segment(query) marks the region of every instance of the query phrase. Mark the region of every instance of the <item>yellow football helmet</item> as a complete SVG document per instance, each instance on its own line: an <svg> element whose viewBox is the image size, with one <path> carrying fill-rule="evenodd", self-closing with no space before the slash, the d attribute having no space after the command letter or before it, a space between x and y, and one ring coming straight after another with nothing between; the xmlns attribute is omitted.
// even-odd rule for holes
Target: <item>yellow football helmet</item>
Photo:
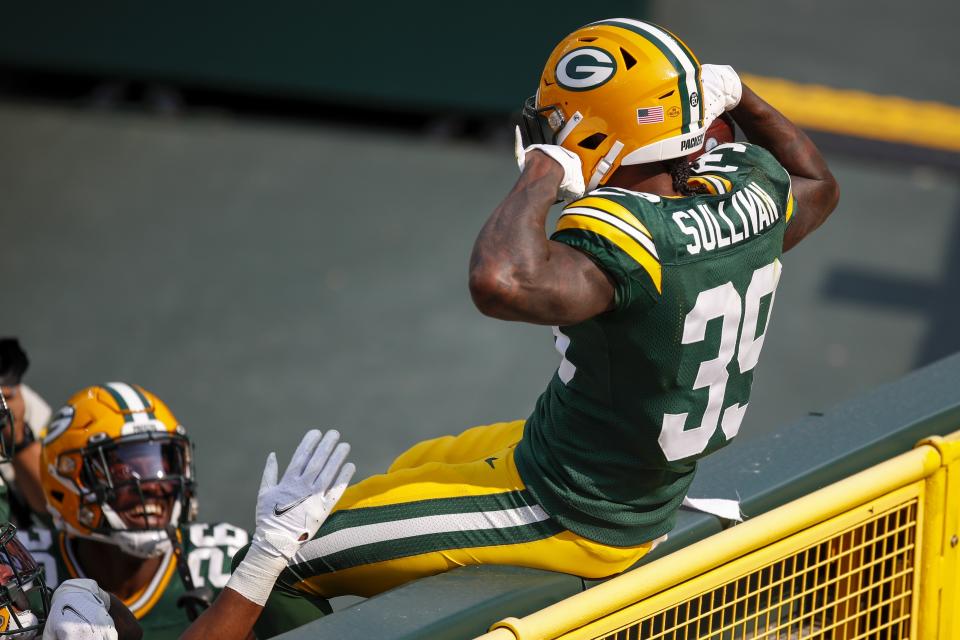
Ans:
<svg viewBox="0 0 960 640"><path fill-rule="evenodd" d="M114 382L86 388L76 394L55 414L42 438L41 484L56 526L75 535L96 539L118 545L129 555L149 557L164 553L171 548L168 530L193 519L196 510L192 449L185 430L159 398L139 386Z"/></svg>
<svg viewBox="0 0 960 640"><path fill-rule="evenodd" d="M0 526L0 637L28 640L39 636L49 611L51 591L45 584L43 570L16 536L16 528L10 523Z"/></svg>
<svg viewBox="0 0 960 640"><path fill-rule="evenodd" d="M560 145L580 156L587 192L602 185L619 166L653 162L685 156L702 147L706 126L703 103L700 64L690 49L678 38L662 27L638 20L619 18L591 23L575 31L561 41L547 60L536 94L525 102L523 116L529 142Z"/></svg>

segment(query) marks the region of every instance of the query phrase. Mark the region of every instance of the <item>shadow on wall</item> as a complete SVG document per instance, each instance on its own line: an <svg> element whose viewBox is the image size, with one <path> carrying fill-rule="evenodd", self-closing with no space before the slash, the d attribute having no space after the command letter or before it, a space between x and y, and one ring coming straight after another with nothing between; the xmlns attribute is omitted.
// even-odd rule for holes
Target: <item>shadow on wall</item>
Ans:
<svg viewBox="0 0 960 640"><path fill-rule="evenodd" d="M822 286L822 292L827 299L881 309L922 314L928 321L927 331L914 357L913 367L920 367L960 350L960 331L955 330L957 319L960 315L960 298L957 294L957 284L960 280L960 201L955 210L952 230L948 236L946 257L938 279L934 280L910 277L855 267L838 266L832 269L826 277Z"/></svg>

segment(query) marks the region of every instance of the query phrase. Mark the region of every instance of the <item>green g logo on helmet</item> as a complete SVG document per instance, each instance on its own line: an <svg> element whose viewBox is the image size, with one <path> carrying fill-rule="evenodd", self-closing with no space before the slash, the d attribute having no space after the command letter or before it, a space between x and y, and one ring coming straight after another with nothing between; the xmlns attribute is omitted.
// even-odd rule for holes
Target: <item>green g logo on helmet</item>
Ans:
<svg viewBox="0 0 960 640"><path fill-rule="evenodd" d="M617 66L612 56L604 50L596 47L581 47L570 52L563 56L557 64L555 74L558 85L570 91L585 91L601 86L614 76Z"/></svg>

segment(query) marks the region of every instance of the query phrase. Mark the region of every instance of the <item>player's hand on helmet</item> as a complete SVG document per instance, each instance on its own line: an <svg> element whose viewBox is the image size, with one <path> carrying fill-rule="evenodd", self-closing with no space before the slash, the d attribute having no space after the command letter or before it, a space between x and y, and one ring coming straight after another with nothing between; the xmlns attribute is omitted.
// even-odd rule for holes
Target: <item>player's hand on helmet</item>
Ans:
<svg viewBox="0 0 960 640"><path fill-rule="evenodd" d="M263 606L278 576L304 543L314 536L344 492L355 471L354 465L345 461L350 449L347 443L338 443L340 435L336 430L329 430L324 434L317 430L311 430L306 434L297 448L287 469L279 480L276 454L271 452L267 458L258 495L256 511L256 528L251 545L243 561L237 566L227 586L253 602Z"/></svg>
<svg viewBox="0 0 960 640"><path fill-rule="evenodd" d="M567 201L580 198L584 194L585 188L582 166L579 156L559 145L537 144L531 145L524 148L519 127L516 127L515 136L515 155L520 171L524 171L527 155L535 150L544 153L558 163L564 171L564 175L558 186L557 199Z"/></svg>
<svg viewBox="0 0 960 640"><path fill-rule="evenodd" d="M730 65L720 65L704 64L701 68L701 76L705 114L707 125L725 112L731 110L739 104L742 93L742 83L736 71Z"/></svg>
<svg viewBox="0 0 960 640"><path fill-rule="evenodd" d="M100 588L94 580L86 579L71 579L63 582L54 592L50 607L50 611L44 626L42 640L118 640L118 633L109 612L110 596Z"/></svg>

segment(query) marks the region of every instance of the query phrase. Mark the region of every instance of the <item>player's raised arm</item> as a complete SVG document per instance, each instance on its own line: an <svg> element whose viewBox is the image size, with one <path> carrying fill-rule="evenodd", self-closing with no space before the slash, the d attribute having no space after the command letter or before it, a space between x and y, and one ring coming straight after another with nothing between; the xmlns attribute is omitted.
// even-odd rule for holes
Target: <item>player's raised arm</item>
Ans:
<svg viewBox="0 0 960 640"><path fill-rule="evenodd" d="M237 567L224 590L213 604L181 635L181 640L232 640L251 637L253 628L278 577L303 544L314 536L344 492L355 470L354 464L345 462L350 449L347 443L338 443L340 433L331 429L324 434L312 429L304 436L283 476L278 480L276 454L270 453L267 459L257 500L256 515L256 529L252 543L244 559Z"/></svg>
<svg viewBox="0 0 960 640"><path fill-rule="evenodd" d="M742 96L737 106L729 112L750 141L767 149L788 172L791 177L793 195L797 202L796 210L784 236L783 250L787 251L823 223L837 205L839 198L839 187L825 160L815 145L803 131L777 110L762 99L746 85L742 85Z"/></svg>
<svg viewBox="0 0 960 640"><path fill-rule="evenodd" d="M517 157L522 173L512 190L490 216L476 239L470 261L470 292L476 307L484 314L501 319L551 325L569 325L585 320L609 309L613 303L614 288L604 272L584 254L568 246L549 240L545 233L545 222L550 207L559 199L572 199L583 195L584 188L580 158L558 145L536 145L523 149L517 130Z"/></svg>

